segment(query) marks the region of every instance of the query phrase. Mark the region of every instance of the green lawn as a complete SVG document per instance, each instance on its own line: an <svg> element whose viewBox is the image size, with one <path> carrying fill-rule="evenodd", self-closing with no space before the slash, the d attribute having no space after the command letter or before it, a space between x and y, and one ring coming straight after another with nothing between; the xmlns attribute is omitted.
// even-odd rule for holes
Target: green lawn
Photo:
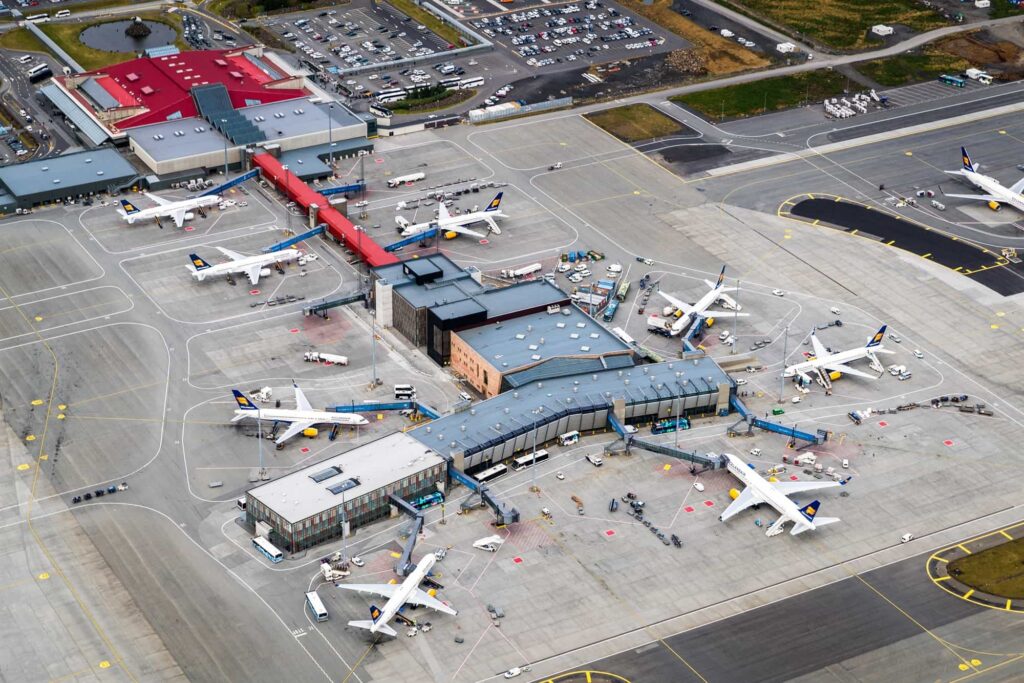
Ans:
<svg viewBox="0 0 1024 683"><path fill-rule="evenodd" d="M829 69L788 76L765 79L759 81L671 97L672 101L692 109L709 118L719 120L753 115L768 111L782 110L810 102L816 102L842 93L847 83L846 77Z"/></svg>
<svg viewBox="0 0 1024 683"><path fill-rule="evenodd" d="M991 0L990 18L1000 18L1024 14L1024 4L1020 5L1013 5L1007 0Z"/></svg>
<svg viewBox="0 0 1024 683"><path fill-rule="evenodd" d="M476 94L476 90L471 89L463 90L451 90L436 87L430 89L430 93L414 99L404 99L386 106L396 113L424 113L446 109L459 103L470 99Z"/></svg>
<svg viewBox="0 0 1024 683"><path fill-rule="evenodd" d="M21 28L16 28L0 34L0 47L12 50L21 51L47 52L45 46L31 33L27 29Z"/></svg>
<svg viewBox="0 0 1024 683"><path fill-rule="evenodd" d="M123 21L125 18L101 18L81 23L51 23L40 25L41 29L87 70L93 70L131 58L132 54L123 52L110 52L89 47L79 41L78 36L88 27L112 21ZM173 27L179 36L174 42L183 52L190 49L181 38L180 26L182 22L179 15L150 11L137 14L145 20L162 23Z"/></svg>
<svg viewBox="0 0 1024 683"><path fill-rule="evenodd" d="M933 49L927 49L919 53L906 53L883 59L859 63L853 65L859 72L885 86L897 86L936 79L941 73L956 75L971 67L970 62L956 56Z"/></svg>
<svg viewBox="0 0 1024 683"><path fill-rule="evenodd" d="M588 120L623 141L632 143L675 134L681 129L680 123L647 104L635 104L605 110L585 115Z"/></svg>
<svg viewBox="0 0 1024 683"><path fill-rule="evenodd" d="M1024 539L1016 539L955 560L947 565L947 571L963 583L983 592L1002 597L1017 599L1024 598Z"/></svg>
<svg viewBox="0 0 1024 683"><path fill-rule="evenodd" d="M431 31L449 43L461 47L463 43L462 35L452 26L443 22L432 13L420 7L410 0L387 0L387 2L404 14L408 16L417 24L425 25Z"/></svg>
<svg viewBox="0 0 1024 683"><path fill-rule="evenodd" d="M947 25L946 20L935 11L913 0L816 0L812 2L805 0L729 0L731 4L750 10L753 14L765 17L771 22L788 28L826 46L842 50L855 50L867 47L870 27L877 24L901 24L919 32L925 31Z"/></svg>

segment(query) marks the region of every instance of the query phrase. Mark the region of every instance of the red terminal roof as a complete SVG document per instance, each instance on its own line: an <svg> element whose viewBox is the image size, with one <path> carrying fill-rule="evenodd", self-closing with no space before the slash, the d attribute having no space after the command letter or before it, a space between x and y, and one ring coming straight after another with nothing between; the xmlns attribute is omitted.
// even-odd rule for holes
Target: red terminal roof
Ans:
<svg viewBox="0 0 1024 683"><path fill-rule="evenodd" d="M149 110L117 122L116 127L122 129L166 121L170 117L195 117L198 113L190 91L193 86L211 83L224 83L235 108L307 97L310 93L300 88L277 88L267 87L277 82L238 50L202 50L157 57L147 57L131 60L79 75L90 76L124 107L144 107ZM77 96L82 97L75 89L68 89Z"/></svg>

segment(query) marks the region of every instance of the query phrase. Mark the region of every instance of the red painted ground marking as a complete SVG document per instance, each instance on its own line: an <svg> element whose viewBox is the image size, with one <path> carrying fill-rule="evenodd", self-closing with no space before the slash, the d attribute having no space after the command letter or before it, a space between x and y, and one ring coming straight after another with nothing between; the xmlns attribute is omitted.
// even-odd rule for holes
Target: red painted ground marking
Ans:
<svg viewBox="0 0 1024 683"><path fill-rule="evenodd" d="M685 512L690 513L694 512L694 508L691 506L685 506L684 509Z"/></svg>
<svg viewBox="0 0 1024 683"><path fill-rule="evenodd" d="M310 449L307 447L303 447L301 450L302 453L308 453Z"/></svg>
<svg viewBox="0 0 1024 683"><path fill-rule="evenodd" d="M944 440L943 443L945 446L949 447L954 445L954 442L951 440Z"/></svg>
<svg viewBox="0 0 1024 683"><path fill-rule="evenodd" d="M254 296L260 294L260 290L258 289L253 289L249 291L249 294Z"/></svg>
<svg viewBox="0 0 1024 683"><path fill-rule="evenodd" d="M604 532L606 536L614 536L616 532L614 530L610 530L610 529Z"/></svg>
<svg viewBox="0 0 1024 683"><path fill-rule="evenodd" d="M789 480L796 481L798 480L798 477L795 475L791 475Z"/></svg>
<svg viewBox="0 0 1024 683"><path fill-rule="evenodd" d="M879 421L878 424L879 427L883 428L888 426L888 424L887 422L883 420L884 421Z"/></svg>
<svg viewBox="0 0 1024 683"><path fill-rule="evenodd" d="M479 240L479 244L484 245L485 245L489 244L489 240L485 238Z"/></svg>
<svg viewBox="0 0 1024 683"><path fill-rule="evenodd" d="M186 226L184 229L184 231L189 232L193 231L196 229L192 226Z"/></svg>
<svg viewBox="0 0 1024 683"><path fill-rule="evenodd" d="M710 507L714 506L714 502L709 500L705 500L703 503L706 507Z"/></svg>
<svg viewBox="0 0 1024 683"><path fill-rule="evenodd" d="M299 333L299 328L292 328L288 331L291 333L296 334L294 333Z"/></svg>
<svg viewBox="0 0 1024 683"><path fill-rule="evenodd" d="M513 562L517 564L521 564L523 561L524 560L520 557L514 557L512 560Z"/></svg>
<svg viewBox="0 0 1024 683"><path fill-rule="evenodd" d="M380 164L384 163L384 159L380 158L375 158L375 163Z"/></svg>

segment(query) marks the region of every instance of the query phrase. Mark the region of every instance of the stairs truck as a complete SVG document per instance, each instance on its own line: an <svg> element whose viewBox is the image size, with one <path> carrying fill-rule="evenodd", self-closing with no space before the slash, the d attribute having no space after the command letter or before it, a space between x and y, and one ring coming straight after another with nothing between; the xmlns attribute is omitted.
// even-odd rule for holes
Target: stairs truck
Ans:
<svg viewBox="0 0 1024 683"><path fill-rule="evenodd" d="M535 263L516 269L504 269L500 272L502 277L510 279L518 279L541 271L543 267L540 263Z"/></svg>

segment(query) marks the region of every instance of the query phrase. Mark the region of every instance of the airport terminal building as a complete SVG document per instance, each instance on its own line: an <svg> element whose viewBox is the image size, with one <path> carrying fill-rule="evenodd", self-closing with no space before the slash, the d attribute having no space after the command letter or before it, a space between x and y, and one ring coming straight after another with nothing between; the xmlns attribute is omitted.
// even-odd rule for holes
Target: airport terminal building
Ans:
<svg viewBox="0 0 1024 683"><path fill-rule="evenodd" d="M343 529L348 533L357 528L395 513L394 503L389 499L389 493L408 500L444 489L447 476L446 463L438 454L406 434L398 432L314 464L249 490L246 495L246 521L250 525L265 521L273 530L272 543L293 553L341 536Z"/></svg>

